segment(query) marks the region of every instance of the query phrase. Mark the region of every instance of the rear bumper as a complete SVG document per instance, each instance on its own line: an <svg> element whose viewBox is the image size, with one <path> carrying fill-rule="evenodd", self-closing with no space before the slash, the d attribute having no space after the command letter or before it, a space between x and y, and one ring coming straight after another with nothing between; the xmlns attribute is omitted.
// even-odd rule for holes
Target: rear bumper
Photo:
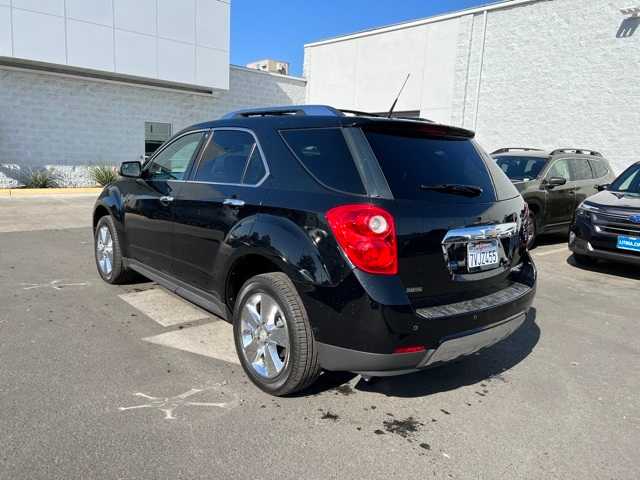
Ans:
<svg viewBox="0 0 640 480"><path fill-rule="evenodd" d="M369 300L368 306L355 311L351 319L341 318L343 334L340 343L317 338L320 364L325 370L350 371L373 376L387 376L407 373L469 355L494 344L507 337L522 325L531 306L536 292L537 276L535 266L529 257L513 275L513 281L508 287L485 296L450 304L416 309L377 305ZM424 350L410 353L393 353L397 347L424 346ZM351 324L362 327L357 334L346 334Z"/></svg>
<svg viewBox="0 0 640 480"><path fill-rule="evenodd" d="M391 376L414 372L424 368L452 361L465 356L470 355L490 346L509 336L523 324L526 318L526 312L521 312L507 319L486 327L473 331L469 331L444 339L437 348L415 353L391 354L382 354L365 352L319 343L319 354L323 368L336 371L345 370L351 371L365 375L378 376Z"/></svg>

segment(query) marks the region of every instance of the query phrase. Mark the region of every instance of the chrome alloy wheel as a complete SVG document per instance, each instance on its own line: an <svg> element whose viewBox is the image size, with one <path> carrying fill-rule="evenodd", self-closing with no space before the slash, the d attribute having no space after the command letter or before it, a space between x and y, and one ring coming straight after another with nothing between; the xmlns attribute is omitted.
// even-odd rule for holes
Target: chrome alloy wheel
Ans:
<svg viewBox="0 0 640 480"><path fill-rule="evenodd" d="M254 293L245 303L240 314L241 342L244 356L255 372L262 377L270 379L274 378L282 372L289 360L290 344L287 324L284 314L274 299L266 293Z"/></svg>
<svg viewBox="0 0 640 480"><path fill-rule="evenodd" d="M113 269L113 240L109 229L106 225L102 225L98 231L96 243L96 256L100 270L107 278L111 273Z"/></svg>

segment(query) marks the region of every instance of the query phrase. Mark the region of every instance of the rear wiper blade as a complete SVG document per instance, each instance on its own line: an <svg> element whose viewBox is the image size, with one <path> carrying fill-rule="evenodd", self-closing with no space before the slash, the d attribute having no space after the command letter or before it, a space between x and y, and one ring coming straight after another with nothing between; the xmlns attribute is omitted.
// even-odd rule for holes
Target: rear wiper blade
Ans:
<svg viewBox="0 0 640 480"><path fill-rule="evenodd" d="M450 184L438 184L434 185L421 185L420 188L421 190L425 190L460 195L471 197L475 197L480 195L483 193L483 189L480 187L472 185Z"/></svg>

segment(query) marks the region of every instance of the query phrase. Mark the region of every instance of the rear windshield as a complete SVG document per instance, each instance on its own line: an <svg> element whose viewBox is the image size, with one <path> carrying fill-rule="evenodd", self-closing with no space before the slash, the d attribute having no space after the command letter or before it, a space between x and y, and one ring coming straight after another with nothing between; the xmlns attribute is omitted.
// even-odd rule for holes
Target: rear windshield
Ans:
<svg viewBox="0 0 640 480"><path fill-rule="evenodd" d="M537 178L548 161L547 158L519 156L498 156L495 160L500 167L511 180L531 180Z"/></svg>
<svg viewBox="0 0 640 480"><path fill-rule="evenodd" d="M344 192L364 195L366 193L360 176L340 128L324 128L318 129L284 130L280 132L287 144L301 163L314 178L326 187Z"/></svg>
<svg viewBox="0 0 640 480"><path fill-rule="evenodd" d="M485 162L473 142L466 138L449 138L403 135L375 130L364 130L372 148L378 159L384 174L395 198L402 199L440 201L483 201L490 202L496 200L492 179ZM479 195L471 197L436 191L426 188L438 185L461 185L477 187L483 190Z"/></svg>

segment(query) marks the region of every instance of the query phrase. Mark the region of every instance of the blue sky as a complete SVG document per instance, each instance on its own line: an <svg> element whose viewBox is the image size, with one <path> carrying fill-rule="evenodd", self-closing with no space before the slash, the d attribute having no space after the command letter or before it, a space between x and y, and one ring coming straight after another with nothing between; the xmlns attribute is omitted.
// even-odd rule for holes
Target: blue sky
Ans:
<svg viewBox="0 0 640 480"><path fill-rule="evenodd" d="M238 65L265 58L272 58L291 62L291 75L301 75L303 60L303 44L357 31L464 9L495 2L495 0L231 0L231 63Z"/></svg>

